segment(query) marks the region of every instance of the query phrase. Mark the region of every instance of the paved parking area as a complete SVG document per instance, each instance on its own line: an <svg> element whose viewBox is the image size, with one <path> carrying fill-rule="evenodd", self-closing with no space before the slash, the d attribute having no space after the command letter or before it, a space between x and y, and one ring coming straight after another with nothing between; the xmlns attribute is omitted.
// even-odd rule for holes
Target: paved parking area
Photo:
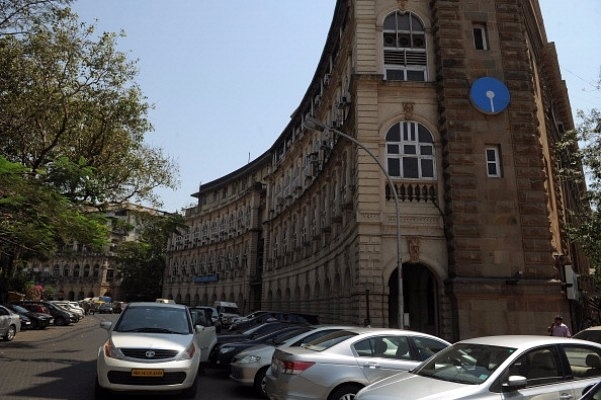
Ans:
<svg viewBox="0 0 601 400"><path fill-rule="evenodd" d="M115 321L118 315L102 314L97 314L95 315L88 315L78 322L67 326L50 326L41 330L23 330L16 334L14 341L17 342L37 342L45 340L52 340L67 335L75 335L82 334L82 331L86 331L90 329L99 329L99 323L103 320L110 320Z"/></svg>

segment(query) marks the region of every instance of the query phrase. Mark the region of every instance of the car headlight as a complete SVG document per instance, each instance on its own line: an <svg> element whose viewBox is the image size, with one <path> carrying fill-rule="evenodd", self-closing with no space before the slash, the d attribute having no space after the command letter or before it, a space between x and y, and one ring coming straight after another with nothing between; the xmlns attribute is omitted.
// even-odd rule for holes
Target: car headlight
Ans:
<svg viewBox="0 0 601 400"><path fill-rule="evenodd" d="M125 356L121 351L120 349L116 347L110 339L109 339L104 343L103 347L103 351L105 356L109 358L122 359L126 358L125 357Z"/></svg>
<svg viewBox="0 0 601 400"><path fill-rule="evenodd" d="M257 355L249 354L247 355L245 355L237 360L237 362L241 364L245 364L258 363L261 359L261 357Z"/></svg>
<svg viewBox="0 0 601 400"><path fill-rule="evenodd" d="M192 359L196 351L196 347L193 342L191 342L186 349L179 354L177 358L177 360L183 360Z"/></svg>

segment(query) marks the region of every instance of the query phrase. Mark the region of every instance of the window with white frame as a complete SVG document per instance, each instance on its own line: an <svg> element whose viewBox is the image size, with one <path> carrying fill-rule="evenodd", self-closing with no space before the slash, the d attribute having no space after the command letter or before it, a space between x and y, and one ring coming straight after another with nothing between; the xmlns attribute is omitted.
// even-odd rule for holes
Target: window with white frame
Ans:
<svg viewBox="0 0 601 400"><path fill-rule="evenodd" d="M435 159L433 138L431 133L422 125L417 122L411 121L401 121L390 128L386 136L386 142L387 164L388 174L392 177L422 179L435 179Z"/></svg>
<svg viewBox="0 0 601 400"><path fill-rule="evenodd" d="M499 146L487 146L485 149L486 164L487 172L487 177L500 177L502 176L500 160L500 151Z"/></svg>
<svg viewBox="0 0 601 400"><path fill-rule="evenodd" d="M389 80L412 81L426 81L427 77L427 67L426 38L424 26L420 18L411 12L404 12L396 11L385 18L383 28L383 40L385 79Z"/></svg>
<svg viewBox="0 0 601 400"><path fill-rule="evenodd" d="M473 23L473 36L475 49L480 50L488 50L489 46L487 34L486 25L482 23Z"/></svg>

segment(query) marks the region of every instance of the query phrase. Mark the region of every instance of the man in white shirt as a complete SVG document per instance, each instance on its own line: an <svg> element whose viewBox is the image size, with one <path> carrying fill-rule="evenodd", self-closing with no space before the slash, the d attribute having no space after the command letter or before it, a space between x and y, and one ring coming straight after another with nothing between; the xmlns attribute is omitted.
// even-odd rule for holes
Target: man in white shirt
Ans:
<svg viewBox="0 0 601 400"><path fill-rule="evenodd" d="M563 323L563 318L560 316L556 316L553 323L548 327L548 331L550 334L552 336L571 337L571 333L568 327L568 326Z"/></svg>

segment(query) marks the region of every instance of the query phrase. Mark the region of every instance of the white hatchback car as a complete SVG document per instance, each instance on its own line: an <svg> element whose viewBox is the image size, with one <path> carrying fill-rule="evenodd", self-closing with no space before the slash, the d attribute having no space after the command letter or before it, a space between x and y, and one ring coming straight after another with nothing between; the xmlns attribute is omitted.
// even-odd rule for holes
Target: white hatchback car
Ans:
<svg viewBox="0 0 601 400"><path fill-rule="evenodd" d="M306 400L310 399L345 400L352 399L359 390L369 384L402 371L411 370L433 354L449 346L448 342L429 334L407 330L380 328L349 328L335 331L298 347L276 348L271 365L265 376L265 391L270 400Z"/></svg>
<svg viewBox="0 0 601 400"><path fill-rule="evenodd" d="M97 360L96 399L107 398L111 391L155 394L180 391L187 397L194 398L196 394L198 372L201 359L202 335L204 326L193 326L189 310L185 305L162 303L130 303L114 325L109 321L102 321L100 326L108 330L109 336L105 343L99 348Z"/></svg>
<svg viewBox="0 0 601 400"><path fill-rule="evenodd" d="M541 400L578 399L582 394L583 390L598 382L601 377L601 344L570 338L549 336L505 335L476 338L461 341L442 351L412 371L401 373L379 381L363 389L356 394L355 400L388 400L392 399L415 400L443 399L448 400L500 400L504 399Z"/></svg>

